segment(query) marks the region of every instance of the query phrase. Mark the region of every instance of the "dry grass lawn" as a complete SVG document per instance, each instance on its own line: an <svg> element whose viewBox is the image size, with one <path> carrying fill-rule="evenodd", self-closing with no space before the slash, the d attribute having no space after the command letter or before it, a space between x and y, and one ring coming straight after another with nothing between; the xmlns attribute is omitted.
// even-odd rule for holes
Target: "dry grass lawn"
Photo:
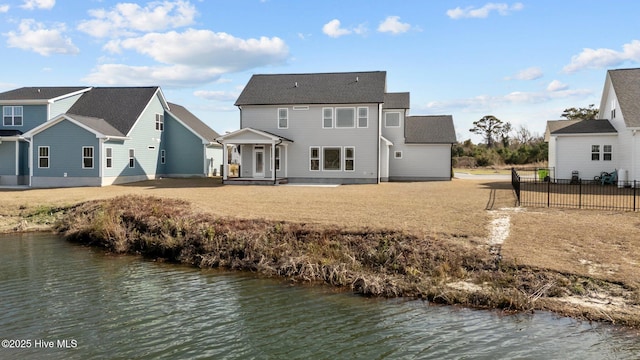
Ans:
<svg viewBox="0 0 640 360"><path fill-rule="evenodd" d="M11 231L20 222L18 217L48 206L59 207L85 201L132 194L185 199L198 210L224 216L339 225L348 228L388 228L432 236L436 239L462 241L474 244L486 244L490 231L490 225L496 213L486 210L513 206L514 200L510 184L505 182L464 180L456 179L450 182L405 183L385 183L378 185L361 185L333 187L271 186L220 186L220 179L163 179L132 184L95 188L0 190L0 231ZM637 213L583 210L540 209L530 208L523 211L510 213L510 232L501 248L503 257L513 259L520 264L620 282L634 288L640 288L640 218Z"/></svg>

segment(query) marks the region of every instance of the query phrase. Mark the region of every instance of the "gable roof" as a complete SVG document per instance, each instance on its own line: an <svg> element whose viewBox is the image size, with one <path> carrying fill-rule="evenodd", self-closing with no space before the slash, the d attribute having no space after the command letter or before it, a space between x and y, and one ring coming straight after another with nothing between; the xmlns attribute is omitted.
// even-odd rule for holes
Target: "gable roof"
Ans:
<svg viewBox="0 0 640 360"><path fill-rule="evenodd" d="M608 120L603 119L601 120L584 120L578 121L572 124L559 128L554 131L550 131L551 135L572 134L613 134L617 133L616 129L613 126Z"/></svg>
<svg viewBox="0 0 640 360"><path fill-rule="evenodd" d="M384 93L384 100L383 109L410 109L410 92L402 92L400 93Z"/></svg>
<svg viewBox="0 0 640 360"><path fill-rule="evenodd" d="M96 135L97 138L108 138L127 139L127 137L109 124L104 119L71 114L60 114L52 119L43 123L28 131L23 136L27 138L30 138L63 121L68 121Z"/></svg>
<svg viewBox="0 0 640 360"><path fill-rule="evenodd" d="M71 107L66 114L72 114L95 118L103 119L110 125L121 133L127 135L147 105L155 94L159 91L159 87L154 86L152 87L97 87L82 95Z"/></svg>
<svg viewBox="0 0 640 360"><path fill-rule="evenodd" d="M386 86L386 71L374 71L371 72L319 73L293 74L261 74L253 75L236 101L235 106L250 105L316 104L343 104L366 103L383 103Z"/></svg>
<svg viewBox="0 0 640 360"><path fill-rule="evenodd" d="M457 142L452 115L434 115L432 116L409 116L405 118L405 143L410 144L433 144L438 143L440 144L453 143Z"/></svg>
<svg viewBox="0 0 640 360"><path fill-rule="evenodd" d="M23 87L20 88L1 93L0 94L0 101L4 102L11 101L15 101L19 102L28 101L45 102L60 97L82 91L87 91L91 89L90 87Z"/></svg>
<svg viewBox="0 0 640 360"><path fill-rule="evenodd" d="M636 68L634 69L621 69L609 70L608 74L615 92L625 123L627 127L640 127L640 68Z"/></svg>
<svg viewBox="0 0 640 360"><path fill-rule="evenodd" d="M180 105L172 103L168 103L170 109L169 112L174 115L196 134L209 143L214 142L216 138L221 137L218 133L212 129L198 118L184 107Z"/></svg>

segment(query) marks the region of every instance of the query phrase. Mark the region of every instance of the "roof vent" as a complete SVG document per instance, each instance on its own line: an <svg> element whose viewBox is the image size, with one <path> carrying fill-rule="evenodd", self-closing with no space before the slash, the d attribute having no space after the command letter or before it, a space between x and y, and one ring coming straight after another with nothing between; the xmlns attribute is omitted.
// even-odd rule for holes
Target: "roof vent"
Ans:
<svg viewBox="0 0 640 360"><path fill-rule="evenodd" d="M359 78L357 75L356 77L356 82L360 81L359 80Z"/></svg>
<svg viewBox="0 0 640 360"><path fill-rule="evenodd" d="M294 87L298 88L296 87L298 87L298 83L296 82L295 81Z"/></svg>

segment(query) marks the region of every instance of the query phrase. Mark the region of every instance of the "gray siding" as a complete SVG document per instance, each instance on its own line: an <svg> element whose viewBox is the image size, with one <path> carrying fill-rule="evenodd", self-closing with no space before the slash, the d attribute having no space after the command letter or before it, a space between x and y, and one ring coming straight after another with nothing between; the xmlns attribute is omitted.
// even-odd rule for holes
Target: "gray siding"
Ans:
<svg viewBox="0 0 640 360"><path fill-rule="evenodd" d="M38 177L61 178L68 177L93 178L97 178L99 174L99 164L98 160L100 145L99 141L94 134L73 124L70 121L64 120L35 135L32 140L33 152L33 176ZM94 165L92 169L82 169L82 146L93 146L94 150ZM38 148L41 146L49 146L49 168L39 168L38 157Z"/></svg>
<svg viewBox="0 0 640 360"><path fill-rule="evenodd" d="M294 106L243 106L241 113L241 124L243 128L249 127L269 132L293 140L285 153L289 156L284 161L284 165L288 166L288 177L293 180L298 179L332 179L339 182L350 182L348 178L360 182L377 181L378 171L378 104L360 104L346 105L334 104L332 105L309 105L307 110L294 110ZM355 147L355 171L345 171L343 164L340 171L310 171L310 147L342 147L342 160L344 165L344 147ZM323 110L326 106L334 109L334 121L336 107L350 107L356 110L356 128L323 128ZM368 107L368 126L364 128L357 128L357 107ZM288 125L286 129L278 128L278 108L288 108ZM243 168L247 165L246 161L251 161L250 156L242 152ZM269 147L265 147L266 155L270 156ZM245 176L245 168L242 175Z"/></svg>
<svg viewBox="0 0 640 360"><path fill-rule="evenodd" d="M16 141L3 141L0 145L0 176L7 175L16 175Z"/></svg>

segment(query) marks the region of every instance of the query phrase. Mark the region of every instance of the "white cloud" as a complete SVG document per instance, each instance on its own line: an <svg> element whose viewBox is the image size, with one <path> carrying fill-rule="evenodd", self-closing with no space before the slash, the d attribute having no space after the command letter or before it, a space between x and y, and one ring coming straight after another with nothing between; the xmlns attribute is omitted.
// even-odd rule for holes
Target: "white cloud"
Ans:
<svg viewBox="0 0 640 360"><path fill-rule="evenodd" d="M289 55L288 46L279 38L262 37L258 39L241 39L225 33L217 33L207 30L189 29L183 32L150 33L140 37L109 41L103 49L115 53L120 53L126 50L134 51L147 56L155 61L165 65L149 66L132 66L112 63L99 66L86 78L89 82L112 85L117 84L131 85L149 83L167 86L181 86L206 83L217 80L224 73L242 71L257 67L284 63ZM132 82L134 77L140 77L138 81Z"/></svg>
<svg viewBox="0 0 640 360"><path fill-rule="evenodd" d="M7 46L32 51L44 56L48 56L52 54L75 54L79 53L79 49L73 44L70 38L63 35L66 30L65 24L56 24L50 28L46 28L43 23L39 23L32 19L23 19L20 24L17 32L14 31L4 34L7 38Z"/></svg>
<svg viewBox="0 0 640 360"><path fill-rule="evenodd" d="M542 71L539 67L532 67L525 69L518 72L518 73L511 77L508 77L505 79L510 80L534 80L542 77L543 76L543 72Z"/></svg>
<svg viewBox="0 0 640 360"><path fill-rule="evenodd" d="M233 93L225 91L208 91L200 90L193 92L194 96L205 99L209 100L222 101L233 101L237 99L240 93Z"/></svg>
<svg viewBox="0 0 640 360"><path fill-rule="evenodd" d="M5 4L1 4L0 7L0 13L7 13L9 11L10 7L10 6Z"/></svg>
<svg viewBox="0 0 640 360"><path fill-rule="evenodd" d="M219 69L220 72L229 72L246 70L255 67L284 63L289 54L287 46L284 41L277 37L270 38L264 37L257 39L241 39L222 32L218 33L207 30L189 29L183 32L150 33L140 37L130 38L107 44L106 48L112 51L131 50L144 54L161 63L168 64L177 64L195 67Z"/></svg>
<svg viewBox="0 0 640 360"><path fill-rule="evenodd" d="M547 87L547 91L554 92L565 90L567 90L569 86L563 83L558 80L553 80Z"/></svg>
<svg viewBox="0 0 640 360"><path fill-rule="evenodd" d="M24 0L24 2L22 6L21 4L21 8L28 9L28 10L39 9L44 9L48 10L53 8L55 5L55 0Z"/></svg>
<svg viewBox="0 0 640 360"><path fill-rule="evenodd" d="M567 73L572 73L586 68L597 69L611 67L619 65L627 61L640 62L640 40L634 40L630 43L624 44L622 51L617 51L610 49L603 48L597 49L586 48L579 54L572 57L571 62L563 68L563 71Z"/></svg>
<svg viewBox="0 0 640 360"><path fill-rule="evenodd" d="M347 29L341 28L341 22L337 19L333 19L324 25L322 29L325 34L331 37L336 38L342 36L347 35L352 33L352 31Z"/></svg>
<svg viewBox="0 0 640 360"><path fill-rule="evenodd" d="M131 36L141 32L159 31L170 28L177 28L187 26L193 24L198 10L188 1L178 0L176 1L152 2L143 7L134 3L120 3L110 10L100 9L90 10L89 13L94 19L81 22L78 26L78 30L82 31L92 36L100 38L106 37Z"/></svg>
<svg viewBox="0 0 640 360"><path fill-rule="evenodd" d="M394 34L398 34L406 32L410 30L411 25L407 23L403 23L399 21L400 17L398 16L388 16L385 20L381 22L377 30L380 32L389 32Z"/></svg>
<svg viewBox="0 0 640 360"><path fill-rule="evenodd" d="M482 7L478 8L474 8L471 6L463 8L457 7L454 9L447 10L446 14L452 19L471 18L487 18L492 11L497 11L501 16L509 15L511 12L523 10L524 6L522 3L516 3L512 5L509 5L505 3L487 3Z"/></svg>

